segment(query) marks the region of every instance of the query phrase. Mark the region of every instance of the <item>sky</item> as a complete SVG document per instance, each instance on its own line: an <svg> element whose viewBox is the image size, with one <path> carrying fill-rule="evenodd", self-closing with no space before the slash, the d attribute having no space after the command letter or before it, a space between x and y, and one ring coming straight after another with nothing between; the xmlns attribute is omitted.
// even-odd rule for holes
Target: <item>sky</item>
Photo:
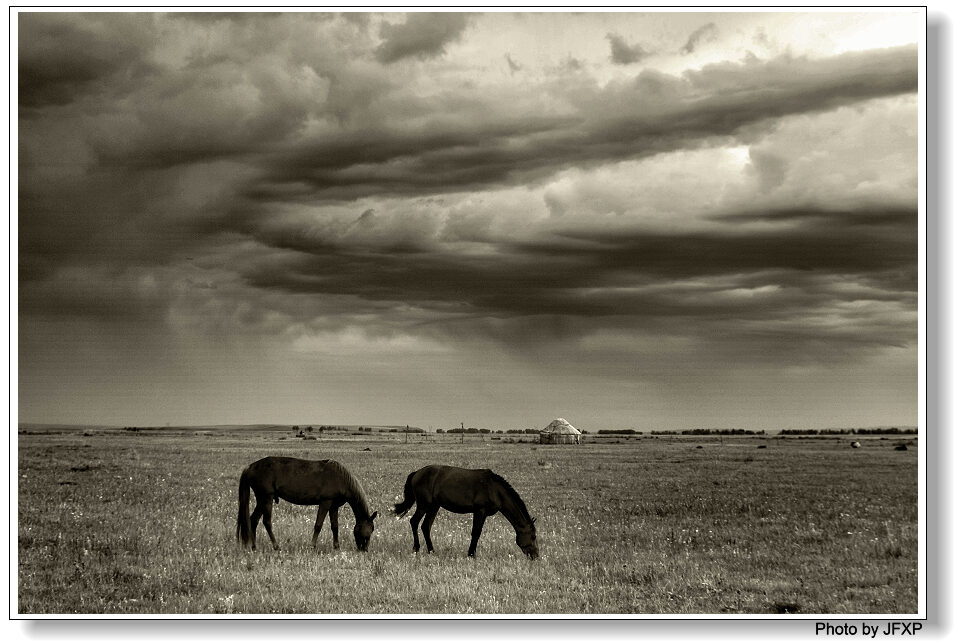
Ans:
<svg viewBox="0 0 963 644"><path fill-rule="evenodd" d="M126 425L297 424L382 424L438 427L541 428L559 416L584 429L791 428L911 425L918 423L919 13L911 10L846 12L392 13L19 13L15 17L17 44L17 421Z"/></svg>

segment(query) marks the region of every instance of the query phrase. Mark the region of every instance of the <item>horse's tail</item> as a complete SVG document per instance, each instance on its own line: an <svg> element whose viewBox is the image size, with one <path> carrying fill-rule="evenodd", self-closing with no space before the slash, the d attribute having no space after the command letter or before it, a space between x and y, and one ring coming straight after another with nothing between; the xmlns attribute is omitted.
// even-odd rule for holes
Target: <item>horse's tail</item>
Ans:
<svg viewBox="0 0 963 644"><path fill-rule="evenodd" d="M238 495L239 502L236 533L238 541L245 546L249 545L251 538L251 521L248 511L250 496L250 484L248 478L248 473L246 469L240 476Z"/></svg>
<svg viewBox="0 0 963 644"><path fill-rule="evenodd" d="M397 517L402 516L414 505L415 501L412 485L412 480L416 472L412 472L407 478L404 488L404 500L401 502L394 505L394 511Z"/></svg>

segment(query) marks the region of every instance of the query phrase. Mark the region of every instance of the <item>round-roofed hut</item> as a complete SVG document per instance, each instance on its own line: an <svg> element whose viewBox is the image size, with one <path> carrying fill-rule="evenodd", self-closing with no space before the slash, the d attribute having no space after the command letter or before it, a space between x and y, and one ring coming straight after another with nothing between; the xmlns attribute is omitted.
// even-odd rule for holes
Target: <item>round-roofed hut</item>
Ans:
<svg viewBox="0 0 963 644"><path fill-rule="evenodd" d="M539 442L543 444L580 444L581 432L567 421L561 417L554 420L540 432Z"/></svg>

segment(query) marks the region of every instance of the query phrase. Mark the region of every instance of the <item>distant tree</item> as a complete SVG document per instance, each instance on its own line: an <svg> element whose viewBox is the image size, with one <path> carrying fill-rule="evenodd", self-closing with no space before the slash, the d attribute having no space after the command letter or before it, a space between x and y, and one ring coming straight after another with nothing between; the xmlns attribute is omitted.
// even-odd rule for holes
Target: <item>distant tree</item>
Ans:
<svg viewBox="0 0 963 644"><path fill-rule="evenodd" d="M298 425L296 425L292 427L292 430L297 431L300 429Z"/></svg>

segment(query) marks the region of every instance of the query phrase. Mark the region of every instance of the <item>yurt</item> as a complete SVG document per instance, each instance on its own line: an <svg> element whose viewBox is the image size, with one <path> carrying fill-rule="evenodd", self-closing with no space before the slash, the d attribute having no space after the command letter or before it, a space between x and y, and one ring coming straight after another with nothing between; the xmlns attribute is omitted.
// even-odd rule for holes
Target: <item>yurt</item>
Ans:
<svg viewBox="0 0 963 644"><path fill-rule="evenodd" d="M554 420L540 432L539 442L543 444L579 444L580 440L581 432L567 421L561 417Z"/></svg>

